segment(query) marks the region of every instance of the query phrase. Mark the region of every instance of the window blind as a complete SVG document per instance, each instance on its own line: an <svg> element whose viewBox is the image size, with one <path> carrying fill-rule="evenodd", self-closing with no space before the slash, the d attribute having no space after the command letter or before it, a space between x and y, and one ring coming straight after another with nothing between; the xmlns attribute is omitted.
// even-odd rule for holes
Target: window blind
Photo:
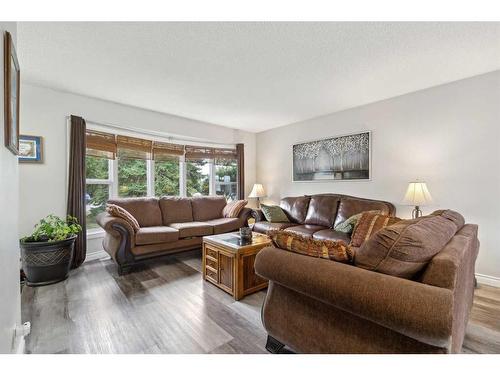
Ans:
<svg viewBox="0 0 500 375"><path fill-rule="evenodd" d="M186 160L212 159L214 159L214 148L197 146L186 146L185 149L185 156Z"/></svg>
<svg viewBox="0 0 500 375"><path fill-rule="evenodd" d="M152 159L152 147L153 143L152 141L133 137L118 135L117 137L117 141L118 157L122 158L143 159L149 160Z"/></svg>
<svg viewBox="0 0 500 375"><path fill-rule="evenodd" d="M153 159L156 161L165 161L174 159L178 159L178 157L184 155L185 151L185 146L183 145L153 141Z"/></svg>
<svg viewBox="0 0 500 375"><path fill-rule="evenodd" d="M86 130L86 154L92 156L102 157L110 159L115 159L117 151L116 136L112 134L90 130Z"/></svg>
<svg viewBox="0 0 500 375"><path fill-rule="evenodd" d="M185 154L186 160L215 159L238 159L238 154L236 149L217 148L200 146L183 145L165 142L147 140L140 138L113 134L92 130L86 130L86 139L87 155L109 158L114 160L117 156L123 158L146 159L151 159L159 161L175 159Z"/></svg>
<svg viewBox="0 0 500 375"><path fill-rule="evenodd" d="M236 149L214 148L216 149L213 149L213 157L216 159L237 159L237 154Z"/></svg>

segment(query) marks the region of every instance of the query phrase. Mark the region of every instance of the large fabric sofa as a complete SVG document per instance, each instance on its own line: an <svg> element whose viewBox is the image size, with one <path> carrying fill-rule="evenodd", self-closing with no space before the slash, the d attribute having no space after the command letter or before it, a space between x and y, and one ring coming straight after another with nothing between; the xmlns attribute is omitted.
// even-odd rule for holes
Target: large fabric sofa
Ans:
<svg viewBox="0 0 500 375"><path fill-rule="evenodd" d="M394 216L395 212L395 208L393 204L384 201L368 199L345 195L331 194L319 194L310 196L288 197L281 199L280 206L286 214L290 222L284 223L271 223L266 220L261 210L254 210L252 215L256 221L253 227L254 232L266 233L270 230L282 230L321 240L342 240L348 244L350 241L350 234L333 230L334 226L344 221L354 215L365 211L376 210L387 215Z"/></svg>
<svg viewBox="0 0 500 375"><path fill-rule="evenodd" d="M401 221L380 231L355 250L353 265L303 255L274 247L266 247L258 254L255 264L256 273L270 281L262 312L262 319L269 336L266 348L272 352L280 352L285 345L294 351L302 353L460 353L474 294L474 271L479 245L477 224L466 224L460 214L444 210L419 219ZM402 269L411 269L416 266L421 267L415 274L403 277ZM422 257L432 249L429 259L422 263Z"/></svg>
<svg viewBox="0 0 500 375"><path fill-rule="evenodd" d="M223 218L223 210L226 205L226 200L223 196L186 198L168 196L160 198L130 198L109 200L108 203L117 205L128 211L139 223L140 229L136 232L131 225L121 218L112 216L106 212L97 215L97 223L106 231L103 243L103 247L118 265L120 274L127 272L133 264L144 259L194 249L201 247L203 236L235 231L246 225L252 210L244 207L237 218Z"/></svg>

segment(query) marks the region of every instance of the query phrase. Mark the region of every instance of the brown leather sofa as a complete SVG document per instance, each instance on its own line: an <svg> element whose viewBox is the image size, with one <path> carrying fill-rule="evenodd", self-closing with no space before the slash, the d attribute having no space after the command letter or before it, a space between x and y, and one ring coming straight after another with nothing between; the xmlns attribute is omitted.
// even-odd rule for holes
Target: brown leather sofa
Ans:
<svg viewBox="0 0 500 375"><path fill-rule="evenodd" d="M318 194L318 195L294 197L288 197L281 199L280 206L285 212L290 222L288 223L271 223L266 220L261 210L254 210L252 214L256 221L253 227L254 231L264 233L273 229L281 229L316 239L325 240L342 240L348 243L350 242L350 235L333 230L334 226L344 221L353 215L366 211L374 210L378 210L385 214L394 216L395 212L395 208L393 204L383 201L367 199L347 195L329 194Z"/></svg>
<svg viewBox="0 0 500 375"><path fill-rule="evenodd" d="M132 265L142 260L158 256L194 249L201 247L203 236L235 231L246 225L252 210L244 207L237 218L224 218L222 212L226 204L225 197L216 197L205 197L187 198L175 197L149 198L130 198L109 200L108 203L115 204L124 208L138 221L140 228L137 232L123 219L112 216L105 212L97 216L97 222L106 232L103 242L103 247L117 264L120 274L127 272Z"/></svg>
<svg viewBox="0 0 500 375"><path fill-rule="evenodd" d="M474 288L474 269L479 247L477 225L463 224L452 233L449 241L430 260L426 267L411 279L397 277L351 265L303 255L271 247L264 248L256 258L255 267L256 273L270 281L262 312L262 321L268 333L267 349L274 353L282 351L285 346L296 352L309 353L460 353L473 298ZM404 240L405 247L425 243L435 244L445 231L436 229L434 242L425 229L412 240ZM391 246L390 229L387 237L381 236L381 241ZM401 256L397 253L393 253L392 260ZM362 246L372 246L371 240ZM401 254L402 258L411 255ZM394 267L398 262L391 262Z"/></svg>

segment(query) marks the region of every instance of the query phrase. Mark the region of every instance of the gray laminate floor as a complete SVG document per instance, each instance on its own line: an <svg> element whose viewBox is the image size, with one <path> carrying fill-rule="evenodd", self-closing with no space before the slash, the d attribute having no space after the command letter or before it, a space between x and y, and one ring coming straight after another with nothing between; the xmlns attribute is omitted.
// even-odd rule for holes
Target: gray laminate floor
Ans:
<svg viewBox="0 0 500 375"><path fill-rule="evenodd" d="M72 273L68 280L54 285L35 288L25 287L22 296L22 307L23 321L31 321L32 331L26 342L26 352L31 353L265 353L266 334L260 320L260 308L266 291L256 293L236 302L229 295L201 279L201 262L199 250L152 261L140 267L138 271L122 277L118 276L114 264L109 260L99 260L86 263ZM475 302L464 345L464 353L500 353L500 289L481 286L476 291Z"/></svg>

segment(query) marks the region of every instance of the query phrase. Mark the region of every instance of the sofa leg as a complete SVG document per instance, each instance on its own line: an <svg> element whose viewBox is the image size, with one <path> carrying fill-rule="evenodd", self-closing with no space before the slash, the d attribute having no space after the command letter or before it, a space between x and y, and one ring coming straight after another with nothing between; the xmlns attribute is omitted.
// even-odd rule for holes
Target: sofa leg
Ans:
<svg viewBox="0 0 500 375"><path fill-rule="evenodd" d="M271 336L269 334L267 337L266 348L266 350L273 354L279 354L284 347L285 345L280 342Z"/></svg>
<svg viewBox="0 0 500 375"><path fill-rule="evenodd" d="M131 266L120 266L119 264L118 269L118 274L119 276L123 276L131 272Z"/></svg>

